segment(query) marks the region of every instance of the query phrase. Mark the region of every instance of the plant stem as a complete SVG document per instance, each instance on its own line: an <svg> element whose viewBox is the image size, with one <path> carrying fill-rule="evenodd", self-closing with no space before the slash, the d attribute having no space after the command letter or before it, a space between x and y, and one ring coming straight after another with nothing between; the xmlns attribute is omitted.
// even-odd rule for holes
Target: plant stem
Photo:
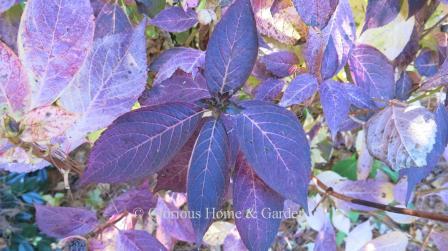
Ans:
<svg viewBox="0 0 448 251"><path fill-rule="evenodd" d="M329 187L317 178L318 177L313 176L312 179L317 187L321 188L323 190L329 195L335 198L348 202L381 210L395 213L413 216L444 222L448 223L448 215L423 211L415 210L406 208L402 208L396 207L374 202L350 197L340 193L334 191L332 187Z"/></svg>

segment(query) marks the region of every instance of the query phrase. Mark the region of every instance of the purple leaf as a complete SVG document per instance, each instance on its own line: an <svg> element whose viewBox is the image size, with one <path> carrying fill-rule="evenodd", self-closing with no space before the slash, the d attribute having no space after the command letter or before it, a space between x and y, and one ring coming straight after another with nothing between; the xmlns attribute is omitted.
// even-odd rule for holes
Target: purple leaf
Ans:
<svg viewBox="0 0 448 251"><path fill-rule="evenodd" d="M10 47L13 51L17 53L17 39L18 31L20 23L20 15L13 11L9 11L0 15L0 40L2 41Z"/></svg>
<svg viewBox="0 0 448 251"><path fill-rule="evenodd" d="M441 232L437 231L433 231L430 236L436 246L439 250L445 250L448 246L448 231Z"/></svg>
<svg viewBox="0 0 448 251"><path fill-rule="evenodd" d="M413 83L411 77L410 77L408 72L404 71L401 74L400 78L397 80L396 85L395 94L395 98L402 101L406 101L410 96L412 91L412 87Z"/></svg>
<svg viewBox="0 0 448 251"><path fill-rule="evenodd" d="M392 169L397 170L414 167L424 167L430 164L430 154L433 150L438 140L437 133L442 126L437 124L434 114L422 107L403 107L396 105L392 105L374 115L368 122L366 129L367 146L371 155L379 159L389 165Z"/></svg>
<svg viewBox="0 0 448 251"><path fill-rule="evenodd" d="M209 119L203 126L196 141L190 161L187 182L187 190L189 210L199 213L199 217L195 217L191 219L196 233L196 242L199 246L203 237L213 219L210 214L211 210L219 210L226 191L226 185L229 181L229 165L228 161L229 147L226 131L223 123L218 119Z"/></svg>
<svg viewBox="0 0 448 251"><path fill-rule="evenodd" d="M161 11L158 15L151 20L150 23L151 24L158 27L163 30L170 32L182 32L187 30L194 26L198 22L196 12L191 9L184 11L184 9L180 7L171 7Z"/></svg>
<svg viewBox="0 0 448 251"><path fill-rule="evenodd" d="M439 67L439 61L438 63L437 53L429 49L423 49L420 53L415 60L415 66L417 69L420 75L427 77L430 77L436 74Z"/></svg>
<svg viewBox="0 0 448 251"><path fill-rule="evenodd" d="M157 199L154 196L148 189L146 186L142 188L134 189L129 190L115 198L113 201L111 201L104 211L103 215L106 217L111 217L112 215L121 213L125 211L136 214L148 213L150 209L155 208Z"/></svg>
<svg viewBox="0 0 448 251"><path fill-rule="evenodd" d="M95 40L109 35L121 33L128 33L126 34L132 33L132 26L126 14L121 7L117 4L113 4L105 3L101 9L96 19L95 23L95 31L94 38Z"/></svg>
<svg viewBox="0 0 448 251"><path fill-rule="evenodd" d="M425 0L408 0L409 12L408 17L410 17L414 15L427 4L427 1Z"/></svg>
<svg viewBox="0 0 448 251"><path fill-rule="evenodd" d="M300 204L307 210L307 198L308 184L310 180L310 173L311 165L309 144L303 129L295 115L284 108L275 105L260 101L247 101L240 104L243 110L235 119L235 127L241 151L243 152L248 162L254 169L258 176L270 187L287 199L290 199Z"/></svg>
<svg viewBox="0 0 448 251"><path fill-rule="evenodd" d="M272 213L278 213L283 211L283 203L284 199L277 193L267 186L255 173L251 166L245 159L243 154L239 154L234 178L233 189L233 200L235 212L241 214L241 217L236 217L236 226L245 245L249 250L268 250L276 235L281 222L280 218L269 217L266 213L267 209Z"/></svg>
<svg viewBox="0 0 448 251"><path fill-rule="evenodd" d="M407 250L408 242L408 238L406 234L400 231L393 231L386 234L380 236L366 243L360 250L366 251L370 250L381 251L405 251Z"/></svg>
<svg viewBox="0 0 448 251"><path fill-rule="evenodd" d="M249 0L236 0L227 10L220 21L216 26L211 36L205 58L205 77L207 81L208 87L212 95L222 94L229 92L234 93L243 85L249 76L256 61L258 50L258 36L252 9L251 4Z"/></svg>
<svg viewBox="0 0 448 251"><path fill-rule="evenodd" d="M191 73L194 80L195 79L199 70L199 68L203 68L204 64L205 56L204 52L196 49L180 47L176 47L168 50L162 53L150 66L152 71L156 71L157 74L153 84L157 84L167 79L168 79L179 69L187 73Z"/></svg>
<svg viewBox="0 0 448 251"><path fill-rule="evenodd" d="M337 251L336 236L334 228L332 225L331 220L326 215L326 219L322 229L321 229L316 237L315 245L314 247L314 251Z"/></svg>
<svg viewBox="0 0 448 251"><path fill-rule="evenodd" d="M448 83L448 60L445 60L443 64L440 67L437 73L423 82L421 89L422 90L427 90L440 86L446 86Z"/></svg>
<svg viewBox="0 0 448 251"><path fill-rule="evenodd" d="M401 2L400 0L369 0L367 6L365 22L363 29L363 31L372 28L380 27L385 25L392 21L398 14L400 12Z"/></svg>
<svg viewBox="0 0 448 251"><path fill-rule="evenodd" d="M155 173L165 166L183 146L192 135L198 125L202 112L195 108L187 104L179 103L172 103L161 105L141 108L125 114L118 118L101 136L96 142L90 154L86 170L82 178L82 183L103 182L116 183L139 179Z"/></svg>
<svg viewBox="0 0 448 251"><path fill-rule="evenodd" d="M334 187L335 190L345 195L353 198L366 200L383 204L390 204L393 200L393 184L388 182L376 180L359 180L357 181L345 180L337 183ZM376 210L373 208L369 207L347 202L340 200L336 200L337 208L342 209L346 211L354 210L369 211Z"/></svg>
<svg viewBox="0 0 448 251"><path fill-rule="evenodd" d="M356 37L356 28L351 8L348 0L339 0L339 3L327 26L320 32L310 29L308 39L309 41L305 47L304 53L307 64L310 68L312 73L316 74L320 72L323 80L329 79L343 68L346 64L348 57L350 51L354 45L354 41Z"/></svg>
<svg viewBox="0 0 448 251"><path fill-rule="evenodd" d="M162 190L170 190L174 192L186 192L186 188L188 169L189 161L191 157L194 145L197 139L199 133L198 129L182 148L162 170L157 173L157 183L154 189L155 192Z"/></svg>
<svg viewBox="0 0 448 251"><path fill-rule="evenodd" d="M186 217L169 217L172 215L182 215L182 211L171 202L166 202L160 197L157 202L157 206L155 210L158 227L160 228L174 239L189 242L193 242L196 240L195 235L192 224L190 219Z"/></svg>
<svg viewBox="0 0 448 251"><path fill-rule="evenodd" d="M369 109L373 110L377 108L376 104L375 103L364 90L358 86L349 83L347 84L341 84L339 85L342 89L345 94L347 101L348 101L353 105L359 108L364 109Z"/></svg>
<svg viewBox="0 0 448 251"><path fill-rule="evenodd" d="M0 41L0 114L1 118L4 113L21 113L26 112L30 96L30 87L28 83L28 78L19 59L13 51Z"/></svg>
<svg viewBox="0 0 448 251"><path fill-rule="evenodd" d="M0 14L6 11L10 8L17 3L18 3L18 0L0 0Z"/></svg>
<svg viewBox="0 0 448 251"><path fill-rule="evenodd" d="M318 88L318 82L316 78L312 75L308 73L304 73L297 76L292 80L290 84L285 91L279 105L285 107L296 104L299 104L309 99L314 95Z"/></svg>
<svg viewBox="0 0 448 251"><path fill-rule="evenodd" d="M89 0L72 1L72 0L49 1L43 0L32 0L27 2L23 15L19 31L19 51L20 57L25 66L29 71L34 81L32 108L53 103L60 95L63 90L82 65L86 56L92 45L92 41L94 33L94 18L92 9Z"/></svg>
<svg viewBox="0 0 448 251"><path fill-rule="evenodd" d="M394 72L393 68L386 57L377 49L368 45L357 45L352 51L349 61L350 67L352 71L352 75L356 84L368 92L371 97L381 99L387 101L393 97L395 89Z"/></svg>
<svg viewBox="0 0 448 251"><path fill-rule="evenodd" d="M294 5L299 14L301 18L307 25L312 26L316 26L321 29L322 29L326 26L338 3L338 0L293 0Z"/></svg>
<svg viewBox="0 0 448 251"><path fill-rule="evenodd" d="M273 102L279 95L281 92L285 82L279 79L270 78L260 83L254 91L254 98L258 100Z"/></svg>
<svg viewBox="0 0 448 251"><path fill-rule="evenodd" d="M138 98L145 88L147 76L146 69L147 65L146 58L146 43L144 31L145 27L145 20L129 35L126 33L111 35L96 40L93 48L85 63L68 87L63 93L60 100L63 107L79 116L74 126L70 128L66 135L70 144L70 148L73 149L83 143L86 134L105 127L119 116L130 110Z"/></svg>
<svg viewBox="0 0 448 251"><path fill-rule="evenodd" d="M426 162L427 162L426 167L414 167L406 169L402 169L399 173L400 177L407 176L407 187L406 202L408 202L415 186L424 178L429 174L436 165L440 157L443 153L448 142L448 115L446 110L443 105L439 105L435 113L435 118L437 126L437 130L435 138L435 142L433 146L432 150L427 156Z"/></svg>
<svg viewBox="0 0 448 251"><path fill-rule="evenodd" d="M181 102L194 103L201 99L210 97L205 80L202 74L198 74L195 80L187 74L175 74L170 78L160 83L154 85L150 90L146 90L140 98L139 101L142 106L149 106L161 104L171 102Z"/></svg>
<svg viewBox="0 0 448 251"><path fill-rule="evenodd" d="M291 52L285 51L278 51L280 52L275 52L265 56L261 57L260 60L262 63L266 65L267 70L268 70L278 77L282 78L291 75L293 72L293 67L299 63L299 62L295 54Z"/></svg>
<svg viewBox="0 0 448 251"><path fill-rule="evenodd" d="M334 138L339 130L341 129L342 123L345 120L349 119L350 102L345 97L346 94L341 87L342 84L336 81L332 80L328 80L321 84L319 89L320 99L322 105L324 116L333 137Z"/></svg>
<svg viewBox="0 0 448 251"><path fill-rule="evenodd" d="M118 237L116 245L117 250L136 251L165 251L166 249L160 242L147 232L142 230L128 230L124 231L118 231Z"/></svg>
<svg viewBox="0 0 448 251"><path fill-rule="evenodd" d="M63 238L75 235L84 235L94 230L98 223L95 212L80 208L58 207L35 205L36 211L36 222L40 230L51 237L59 238Z"/></svg>

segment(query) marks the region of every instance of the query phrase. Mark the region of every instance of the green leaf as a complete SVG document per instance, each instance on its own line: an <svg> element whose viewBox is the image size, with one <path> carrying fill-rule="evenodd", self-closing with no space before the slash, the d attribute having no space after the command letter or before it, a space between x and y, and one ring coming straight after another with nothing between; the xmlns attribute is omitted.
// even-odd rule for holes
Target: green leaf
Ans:
<svg viewBox="0 0 448 251"><path fill-rule="evenodd" d="M342 160L334 164L332 170L342 176L347 178L351 180L357 180L357 161L355 155L352 156L352 157Z"/></svg>

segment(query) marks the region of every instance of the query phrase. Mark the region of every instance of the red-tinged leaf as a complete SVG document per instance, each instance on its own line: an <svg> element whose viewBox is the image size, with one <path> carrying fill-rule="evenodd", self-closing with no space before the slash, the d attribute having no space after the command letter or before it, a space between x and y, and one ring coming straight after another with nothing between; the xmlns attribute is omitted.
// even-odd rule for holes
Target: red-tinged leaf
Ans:
<svg viewBox="0 0 448 251"><path fill-rule="evenodd" d="M215 28L209 42L205 58L205 77L207 81L208 87L212 95L236 92L245 83L251 72L257 56L258 50L258 37L250 0L236 0L228 9L220 21Z"/></svg>
<svg viewBox="0 0 448 251"><path fill-rule="evenodd" d="M134 31L132 34L123 33L107 36L96 40L93 48L85 63L73 80L61 96L61 103L63 107L70 111L79 115L79 117L74 126L70 128L66 135L68 140L69 148L74 149L85 141L85 136L88 132L92 132L105 127L119 116L130 110L135 103L145 87L147 78L146 45L144 30L145 30L145 20Z"/></svg>
<svg viewBox="0 0 448 251"><path fill-rule="evenodd" d="M61 135L76 121L77 117L76 115L61 108L56 106L43 106L35 109L26 114L20 124L22 130L21 137L24 141L31 142L48 142L53 138Z"/></svg>
<svg viewBox="0 0 448 251"><path fill-rule="evenodd" d="M150 21L150 25L151 24L158 27L163 30L170 32L182 32L187 30L194 26L198 22L196 12L191 9L184 11L184 9L180 7L170 7L160 12L155 18Z"/></svg>
<svg viewBox="0 0 448 251"><path fill-rule="evenodd" d="M388 204L393 202L393 184L388 182L376 180L361 180L357 181L345 180L337 183L334 187L335 191L337 191L345 195L349 196L353 198L366 200L383 204ZM337 206L338 209L342 209L346 211L354 210L369 211L375 210L374 208L368 207L346 202L341 200L336 200Z"/></svg>
<svg viewBox="0 0 448 251"><path fill-rule="evenodd" d="M31 74L34 81L33 91L32 108L50 104L56 100L72 78L80 68L91 47L94 33L94 18L91 6L89 0L60 0L56 1L36 0L32 0L27 2L19 30L19 54L22 61Z"/></svg>
<svg viewBox="0 0 448 251"><path fill-rule="evenodd" d="M139 179L155 173L165 166L183 146L192 135L199 123L202 112L188 104L176 103L141 108L125 114L118 118L101 136L96 142L90 154L86 170L82 179L82 183L103 182L116 183Z"/></svg>
<svg viewBox="0 0 448 251"><path fill-rule="evenodd" d="M334 13L325 28L321 31L310 29L308 35L308 41L304 48L304 56L311 73L321 75L322 79L325 80L332 77L336 74L346 65L350 51L353 48L356 37L356 28L351 7L348 0L339 0L339 2Z"/></svg>
<svg viewBox="0 0 448 251"><path fill-rule="evenodd" d="M143 106L149 106L171 102L181 102L194 103L201 99L210 97L205 80L202 74L198 74L194 80L191 75L187 74L183 74L177 73L170 78L160 83L154 85L150 90L146 90L139 99L139 103Z"/></svg>
<svg viewBox="0 0 448 251"><path fill-rule="evenodd" d="M325 215L326 218L325 222L322 229L321 229L316 237L315 245L314 247L314 251L337 251L337 249L336 236L335 231L330 219L326 216Z"/></svg>
<svg viewBox="0 0 448 251"><path fill-rule="evenodd" d="M310 151L309 144L303 129L295 115L284 108L269 103L258 101L247 101L241 103L242 111L235 118L235 130L239 141L240 149L244 154L251 167L253 167L256 173L267 185L287 199L290 199L300 204L307 210L307 194L311 168Z"/></svg>
<svg viewBox="0 0 448 251"><path fill-rule="evenodd" d="M35 205L36 211L36 221L37 225L42 232L52 237L59 238L63 238L75 235L84 235L92 231L98 224L95 212L80 208L58 207Z"/></svg>
<svg viewBox="0 0 448 251"><path fill-rule="evenodd" d="M20 113L26 111L28 105L30 93L30 88L27 76L18 58L12 50L4 43L0 42L0 117L5 113Z"/></svg>
<svg viewBox="0 0 448 251"><path fill-rule="evenodd" d="M444 250L448 248L448 231L442 232L437 231L433 231L430 236L432 240L436 246L439 250Z"/></svg>
<svg viewBox="0 0 448 251"><path fill-rule="evenodd" d="M203 51L198 50L190 48L180 47L175 47L164 52L151 64L150 69L153 71L158 72L154 81L154 85L161 83L166 80L173 76L177 70L181 70L187 73L191 73L193 79L195 79L200 69L200 68L204 68L205 54Z"/></svg>
<svg viewBox="0 0 448 251"><path fill-rule="evenodd" d="M434 114L422 107L411 106L407 107L393 105L386 108L373 116L369 121L366 128L366 133L367 145L370 153L375 157L383 161L395 170L414 167L424 167L431 164L428 161L430 154L434 148L437 140L443 140L436 138L438 129L442 126L437 124Z"/></svg>
<svg viewBox="0 0 448 251"><path fill-rule="evenodd" d="M336 81L332 80L328 80L320 85L319 89L320 99L323 109L324 116L333 137L334 138L336 136L337 132L341 130L343 125L343 121L349 119L348 115L350 108L350 103L346 98L346 94L341 87L342 84Z"/></svg>
<svg viewBox="0 0 448 251"><path fill-rule="evenodd" d="M271 213L278 213L283 211L283 203L284 199L277 193L270 188L257 176L252 168L241 153L238 157L236 170L233 181L233 200L235 212L241 214L241 217L236 217L236 226L245 245L249 250L268 250L272 243L278 231L281 220L280 218L270 217L266 214L267 207Z"/></svg>
<svg viewBox="0 0 448 251"><path fill-rule="evenodd" d="M322 29L326 26L334 11L338 4L338 0L292 0L300 16L305 23L310 26L315 26Z"/></svg>
<svg viewBox="0 0 448 251"><path fill-rule="evenodd" d="M286 107L295 104L299 104L307 100L313 96L316 92L318 88L318 82L316 78L312 75L308 73L304 73L297 76L292 80L290 84L285 91L279 105Z"/></svg>
<svg viewBox="0 0 448 251"><path fill-rule="evenodd" d="M365 22L363 29L363 31L372 28L380 27L385 25L392 21L398 14L400 12L401 2L400 0L369 0L367 6Z"/></svg>
<svg viewBox="0 0 448 251"><path fill-rule="evenodd" d="M126 14L122 8L117 4L113 4L105 3L101 9L95 21L95 31L94 38L95 40L109 35L121 33L132 33L132 26Z"/></svg>
<svg viewBox="0 0 448 251"><path fill-rule="evenodd" d="M112 200L106 208L102 214L106 217L110 217L116 214L122 213L122 212L126 211L130 213L141 215L142 214L147 214L150 210L156 206L156 202L157 200L154 196L148 189L146 186L142 188L134 189L129 190Z"/></svg>
<svg viewBox="0 0 448 251"><path fill-rule="evenodd" d="M376 98L384 100L388 100L393 97L395 90L394 71L392 66L383 54L375 48L367 45L358 45L353 49L349 59L349 63L355 83L362 88L367 91L372 98Z"/></svg>
<svg viewBox="0 0 448 251"><path fill-rule="evenodd" d="M6 139L0 139L0 170L4 170L15 173L26 173L42 169L50 165L49 163L41 159L35 157L20 147L15 146Z"/></svg>
<svg viewBox="0 0 448 251"><path fill-rule="evenodd" d="M154 189L155 192L162 190L170 190L174 192L186 192L186 188L188 169L190 159L192 154L193 148L199 133L198 129L182 148L162 170L157 173L157 183Z"/></svg>
<svg viewBox="0 0 448 251"><path fill-rule="evenodd" d="M293 72L293 67L297 64L299 63L298 59L294 53L286 51L278 51L280 52L275 52L265 56L261 57L260 60L262 63L266 65L267 70L268 70L278 77L281 78L291 75Z"/></svg>
<svg viewBox="0 0 448 251"><path fill-rule="evenodd" d="M408 242L408 238L405 233L398 231L393 231L386 234L380 236L370 241L361 248L360 251L369 251L373 250L378 251L405 251L407 250Z"/></svg>
<svg viewBox="0 0 448 251"><path fill-rule="evenodd" d="M142 230L128 230L124 231L118 231L118 237L116 245L116 250L137 251L166 251L166 249L160 242L147 232Z"/></svg>
<svg viewBox="0 0 448 251"><path fill-rule="evenodd" d="M175 215L183 215L182 210L177 207L171 202L166 202L160 197L157 202L157 206L155 209L156 217L158 228L162 228L162 231L169 235L171 237L177 240L189 242L193 242L196 240L195 235L191 221L188 217L169 217Z"/></svg>
<svg viewBox="0 0 448 251"><path fill-rule="evenodd" d="M270 78L260 83L254 91L254 98L258 100L266 101L270 101L271 102L275 100L277 96L278 97L282 90L284 85L285 85L284 81L283 81L279 79Z"/></svg>
<svg viewBox="0 0 448 251"><path fill-rule="evenodd" d="M188 205L190 210L194 212L198 212L199 216L191 219L196 233L196 241L197 245L201 244L204 235L211 223L213 219L210 214L211 210L219 211L225 195L227 185L229 181L229 174L230 170L228 157L229 151L229 144L227 134L223 122L219 119L208 119L203 126L196 141L190 161L188 174L187 185Z"/></svg>
<svg viewBox="0 0 448 251"><path fill-rule="evenodd" d="M306 29L305 25L301 20L291 1L282 1L282 4L276 5L276 0L252 0L253 9L257 27L260 34L267 36L285 44L291 45L295 45L301 37L301 32ZM276 10L272 11L274 7Z"/></svg>

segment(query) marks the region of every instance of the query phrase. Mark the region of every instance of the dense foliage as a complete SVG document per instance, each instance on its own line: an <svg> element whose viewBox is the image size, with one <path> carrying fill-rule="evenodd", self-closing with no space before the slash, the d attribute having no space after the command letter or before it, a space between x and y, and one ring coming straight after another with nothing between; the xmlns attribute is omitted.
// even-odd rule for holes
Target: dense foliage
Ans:
<svg viewBox="0 0 448 251"><path fill-rule="evenodd" d="M442 226L432 224L431 229L417 229L423 220L384 211L399 212L446 221L442 214L429 215L413 209L432 194L448 204L445 148L448 143L447 87L448 83L448 38L443 21L448 17L446 1L432 0L351 1L347 0L245 0L226 1L188 0L169 2L162 0L123 0L0 1L0 96L1 239L7 250L46 250L50 248L73 250L175 250L224 246L224 250L293 250L303 248L318 250L405 250L416 245L445 250L448 237ZM420 236L409 230L414 227L420 232ZM425 189L415 192L416 185ZM53 184L47 173L53 173Z"/></svg>

